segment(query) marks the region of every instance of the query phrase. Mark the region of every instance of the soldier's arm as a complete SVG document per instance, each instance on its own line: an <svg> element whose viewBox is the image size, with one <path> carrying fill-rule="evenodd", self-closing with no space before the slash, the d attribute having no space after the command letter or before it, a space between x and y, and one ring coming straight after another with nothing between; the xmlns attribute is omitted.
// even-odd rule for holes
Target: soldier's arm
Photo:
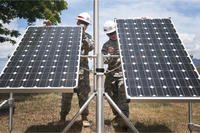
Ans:
<svg viewBox="0 0 200 133"><path fill-rule="evenodd" d="M94 48L94 41L91 36L87 37L89 38L88 41L89 47L89 51L92 51Z"/></svg>
<svg viewBox="0 0 200 133"><path fill-rule="evenodd" d="M83 33L83 39L82 37L83 47L86 47L90 50L88 51L92 51L94 48L94 41L93 41L91 36L89 34L85 33Z"/></svg>
<svg viewBox="0 0 200 133"><path fill-rule="evenodd" d="M103 55L108 55L107 47L106 44L104 44L101 51ZM105 57L104 59L104 63L107 64L109 64L110 60L111 60L110 57Z"/></svg>
<svg viewBox="0 0 200 133"><path fill-rule="evenodd" d="M106 44L104 44L101 51L102 54L107 55L108 53L107 54L107 49Z"/></svg>

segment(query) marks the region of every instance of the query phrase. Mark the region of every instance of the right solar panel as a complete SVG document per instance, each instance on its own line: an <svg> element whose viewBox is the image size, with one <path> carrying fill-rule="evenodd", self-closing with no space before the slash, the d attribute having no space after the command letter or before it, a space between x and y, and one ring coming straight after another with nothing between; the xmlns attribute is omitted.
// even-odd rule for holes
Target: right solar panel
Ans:
<svg viewBox="0 0 200 133"><path fill-rule="evenodd" d="M179 38L170 19L116 19L117 27L117 32L121 59L127 97L129 99L133 99L137 100L144 99L162 99L191 100L195 100L200 99L200 81L198 73L195 68L191 61L190 57L186 51Z"/></svg>

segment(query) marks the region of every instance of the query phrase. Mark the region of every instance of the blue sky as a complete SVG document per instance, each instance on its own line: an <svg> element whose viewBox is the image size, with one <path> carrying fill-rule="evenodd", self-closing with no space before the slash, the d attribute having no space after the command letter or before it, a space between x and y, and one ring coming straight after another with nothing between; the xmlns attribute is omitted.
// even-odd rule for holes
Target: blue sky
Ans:
<svg viewBox="0 0 200 133"><path fill-rule="evenodd" d="M117 18L139 18L143 17L152 18L167 18L171 17L171 19L175 27L178 34L189 53L189 54L193 54L195 58L200 58L200 51L199 53L200 45L200 1L198 0L99 0L100 5L100 46L108 39L103 32L102 27L103 23L107 20ZM61 17L62 23L59 25L76 25L75 17L81 12L85 11L90 13L93 20L93 0L67 0L68 4L68 9L62 12ZM0 47L0 58L4 58L11 54L14 50L17 45L1 44ZM27 25L25 20L19 20L15 19L11 24L7 25L7 27L17 29L24 33ZM93 26L90 25L88 32L92 35ZM42 24L42 20L39 20L34 24L38 26ZM18 41L20 40L20 36L17 40Z"/></svg>

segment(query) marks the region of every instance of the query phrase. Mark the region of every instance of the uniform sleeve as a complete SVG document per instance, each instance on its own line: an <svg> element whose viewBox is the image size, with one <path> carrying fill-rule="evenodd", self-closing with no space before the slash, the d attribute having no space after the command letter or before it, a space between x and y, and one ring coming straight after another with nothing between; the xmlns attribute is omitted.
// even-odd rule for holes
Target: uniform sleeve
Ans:
<svg viewBox="0 0 200 133"><path fill-rule="evenodd" d="M90 52L91 51L94 49L94 42L91 36L92 35L90 35L87 33L83 33L82 42L83 43L83 47L87 48Z"/></svg>
<svg viewBox="0 0 200 133"><path fill-rule="evenodd" d="M103 55L108 55L107 47L107 43L106 42L103 46L101 51ZM108 63L112 60L111 59L110 57L106 57L105 59L104 57L104 63L106 64L110 64Z"/></svg>
<svg viewBox="0 0 200 133"><path fill-rule="evenodd" d="M101 51L103 53L101 54L107 55L107 49L106 44L104 44Z"/></svg>

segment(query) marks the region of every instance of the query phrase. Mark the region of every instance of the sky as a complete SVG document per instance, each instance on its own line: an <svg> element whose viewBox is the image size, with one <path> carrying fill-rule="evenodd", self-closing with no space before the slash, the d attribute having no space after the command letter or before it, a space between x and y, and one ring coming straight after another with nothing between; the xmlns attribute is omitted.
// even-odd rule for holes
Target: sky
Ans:
<svg viewBox="0 0 200 133"><path fill-rule="evenodd" d="M140 18L144 17L149 18L171 18L173 24L183 44L186 48L189 54L192 54L196 58L200 59L200 28L200 0L99 0L99 21L100 27L99 25L100 37L100 47L108 38L103 32L103 25L106 20L112 20L115 18ZM91 20L93 20L93 0L66 0L68 3L68 9L61 12L61 20L62 22L58 25L66 25L75 26L76 22L75 18L79 13L84 12L88 12L91 16ZM13 29L18 29L22 34L26 32L25 31L27 26L26 20L15 19L6 27ZM12 55L13 51L17 46L17 44L13 45L5 43L0 45L0 58L5 58L9 55ZM88 32L93 36L93 25L91 24L88 29ZM42 25L42 20L37 20L35 25L40 26ZM19 42L22 37L15 39Z"/></svg>

